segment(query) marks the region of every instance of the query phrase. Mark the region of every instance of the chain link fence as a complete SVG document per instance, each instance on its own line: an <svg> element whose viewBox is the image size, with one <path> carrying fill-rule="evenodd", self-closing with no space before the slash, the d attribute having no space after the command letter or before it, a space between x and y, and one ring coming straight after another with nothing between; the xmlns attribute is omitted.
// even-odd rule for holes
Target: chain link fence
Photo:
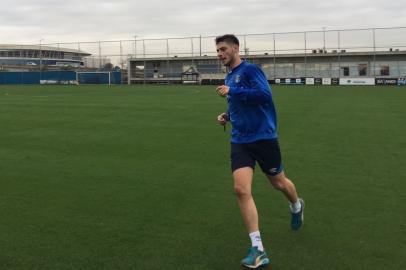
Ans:
<svg viewBox="0 0 406 270"><path fill-rule="evenodd" d="M254 34L245 34L237 35L240 41L240 53L245 56L267 54L267 55L324 53L349 52L370 52L406 50L406 27L387 28L349 29L331 30L326 28L316 31L294 32L285 32ZM143 39L134 35L134 39L120 40L107 40L83 42L53 43L40 43L44 46L73 49L82 51L92 54L85 58L85 64L99 68L108 62L125 70L128 58L145 59L171 57L192 57L212 56L216 55L214 42L215 36L201 36L174 38Z"/></svg>
<svg viewBox="0 0 406 270"><path fill-rule="evenodd" d="M260 66L269 78L321 77L370 76L387 76L406 77L406 27L394 27L390 28L342 29L329 29L325 28L315 31L262 33L258 34L236 34L240 41L240 53L242 57ZM79 66L73 67L79 70L84 68L95 70L101 70L122 69L123 81L131 83L131 78L144 80L149 78L165 79L169 82L172 77L178 79L184 71L198 72L201 78L223 78L226 71L218 61L214 42L215 36L196 36L176 38L166 38L144 39L134 35L132 39L46 43L42 38L38 44L33 44L36 50L26 50L28 59L37 59L40 64L31 68L33 70L42 70L45 58L68 59L83 61L83 67ZM44 55L44 48L57 48L53 51L47 50L48 55ZM20 52L15 51L15 58L21 57ZM1 52L0 57L7 56L7 52Z"/></svg>

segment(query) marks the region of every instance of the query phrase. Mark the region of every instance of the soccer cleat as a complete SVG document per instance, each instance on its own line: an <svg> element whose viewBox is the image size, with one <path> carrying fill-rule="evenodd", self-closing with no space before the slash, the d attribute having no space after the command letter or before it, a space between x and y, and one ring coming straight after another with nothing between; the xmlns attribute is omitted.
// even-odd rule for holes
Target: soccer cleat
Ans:
<svg viewBox="0 0 406 270"><path fill-rule="evenodd" d="M304 222L304 210L305 204L303 199L299 198L300 204L301 204L301 208L299 212L297 213L292 213L291 224L291 226L292 230L296 231L300 229Z"/></svg>
<svg viewBox="0 0 406 270"><path fill-rule="evenodd" d="M267 256L266 252L258 250L258 247L254 246L256 247L250 247L247 257L242 260L241 263L244 266L250 268L257 268L261 266L267 265L270 263L270 259Z"/></svg>

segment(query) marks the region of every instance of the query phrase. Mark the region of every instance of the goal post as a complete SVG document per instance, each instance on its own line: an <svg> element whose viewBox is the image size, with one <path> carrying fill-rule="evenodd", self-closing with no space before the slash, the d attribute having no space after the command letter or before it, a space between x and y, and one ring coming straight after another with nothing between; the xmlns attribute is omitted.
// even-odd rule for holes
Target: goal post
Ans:
<svg viewBox="0 0 406 270"><path fill-rule="evenodd" d="M98 71L90 72L84 71L82 72L76 72L76 80L78 84L106 84L111 85L112 83L112 73L108 71Z"/></svg>

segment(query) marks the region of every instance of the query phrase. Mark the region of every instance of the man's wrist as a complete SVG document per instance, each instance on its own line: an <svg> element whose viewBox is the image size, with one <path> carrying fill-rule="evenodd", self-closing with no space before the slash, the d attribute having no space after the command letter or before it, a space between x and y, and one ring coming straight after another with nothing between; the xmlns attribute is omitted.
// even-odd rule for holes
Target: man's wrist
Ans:
<svg viewBox="0 0 406 270"><path fill-rule="evenodd" d="M235 90L235 87L229 87L228 95L230 95L231 96Z"/></svg>

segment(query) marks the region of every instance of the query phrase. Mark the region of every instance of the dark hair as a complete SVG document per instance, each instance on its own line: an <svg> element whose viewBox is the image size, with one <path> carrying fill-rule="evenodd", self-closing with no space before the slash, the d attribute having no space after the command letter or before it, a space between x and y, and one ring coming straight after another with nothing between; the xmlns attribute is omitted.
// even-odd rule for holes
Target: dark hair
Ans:
<svg viewBox="0 0 406 270"><path fill-rule="evenodd" d="M237 37L235 35L231 34L227 34L220 36L216 37L215 41L216 43L217 44L221 42L224 42L238 45L239 47L239 41Z"/></svg>

